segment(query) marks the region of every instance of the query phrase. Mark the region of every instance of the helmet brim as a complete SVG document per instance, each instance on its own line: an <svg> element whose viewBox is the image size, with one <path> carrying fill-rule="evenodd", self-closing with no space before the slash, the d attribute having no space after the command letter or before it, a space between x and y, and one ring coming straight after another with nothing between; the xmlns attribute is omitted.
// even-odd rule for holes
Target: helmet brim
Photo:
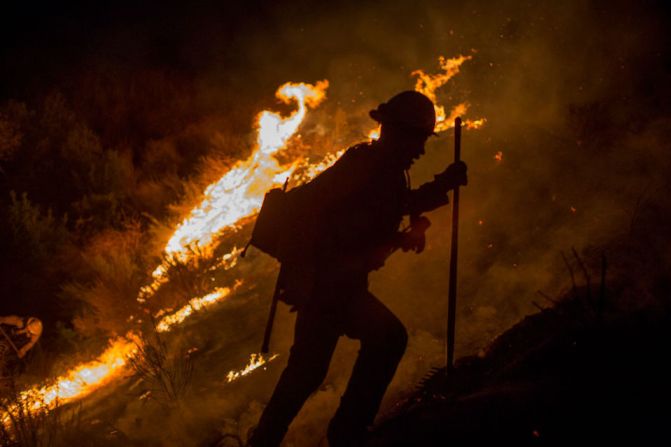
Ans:
<svg viewBox="0 0 671 447"><path fill-rule="evenodd" d="M434 131L427 131L426 129L410 127L401 123L397 123L385 116L385 114L378 109L373 110L369 111L369 116L374 120L380 124L394 125L402 128L406 128L410 130L415 132L427 134L429 136L439 136L439 134Z"/></svg>

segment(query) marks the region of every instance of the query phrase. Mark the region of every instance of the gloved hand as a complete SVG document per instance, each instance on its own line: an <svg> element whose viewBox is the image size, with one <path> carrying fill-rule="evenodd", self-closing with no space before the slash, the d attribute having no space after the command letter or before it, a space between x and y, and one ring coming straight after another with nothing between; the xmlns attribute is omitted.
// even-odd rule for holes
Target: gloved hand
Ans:
<svg viewBox="0 0 671 447"><path fill-rule="evenodd" d="M402 232L401 249L405 252L412 250L420 254L425 248L425 231L430 227L430 223L429 219L423 216L412 216L410 226L406 231Z"/></svg>
<svg viewBox="0 0 671 447"><path fill-rule="evenodd" d="M435 181L446 191L452 190L458 186L464 186L468 184L467 171L467 166L462 160L449 165L443 172L435 176Z"/></svg>

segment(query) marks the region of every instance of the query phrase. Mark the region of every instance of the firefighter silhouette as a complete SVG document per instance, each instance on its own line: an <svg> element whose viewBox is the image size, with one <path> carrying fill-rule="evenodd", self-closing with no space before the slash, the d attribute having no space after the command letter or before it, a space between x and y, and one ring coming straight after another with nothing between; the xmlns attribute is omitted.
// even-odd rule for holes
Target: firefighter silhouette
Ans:
<svg viewBox="0 0 671 447"><path fill-rule="evenodd" d="M12 377L16 374L17 367L19 359L23 359L30 349L32 349L42 334L43 327L42 323L38 318L32 317L20 317L12 315L8 316L0 316L0 380L4 385L11 384Z"/></svg>
<svg viewBox="0 0 671 447"><path fill-rule="evenodd" d="M381 126L380 138L348 149L336 163L309 183L300 187L305 219L310 231L303 231L289 246L287 252L280 271L283 299L297 308L294 339L287 365L249 441L253 447L279 446L292 420L306 400L323 383L338 339L343 335L360 341L360 350L348 384L337 410L328 427L327 437L331 447L362 445L378 410L383 396L405 351L408 335L402 323L387 307L368 291L368 273L384 265L385 259L397 249L420 252L424 249L424 233L430 222L420 214L448 204L447 191L467 183L466 166L462 161L451 165L431 181L414 190L410 188L407 171L416 159L423 155L426 141L434 132L436 117L432 101L420 93L405 90L369 113ZM410 217L410 227L404 231L398 231L405 215Z"/></svg>

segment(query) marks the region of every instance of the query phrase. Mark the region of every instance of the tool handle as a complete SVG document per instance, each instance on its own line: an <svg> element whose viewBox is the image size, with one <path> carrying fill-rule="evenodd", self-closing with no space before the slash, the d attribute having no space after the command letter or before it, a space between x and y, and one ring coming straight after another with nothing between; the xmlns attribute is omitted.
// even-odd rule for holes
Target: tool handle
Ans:
<svg viewBox="0 0 671 447"><path fill-rule="evenodd" d="M269 354L269 345L271 336L278 302L279 298L280 288L280 276L278 273L278 276L273 296L266 326L263 340L261 350L261 354Z"/></svg>
<svg viewBox="0 0 671 447"><path fill-rule="evenodd" d="M459 185L453 189L452 227L450 261L449 269L448 304L447 337L446 371L452 371L454 364L455 337L456 319L457 267L458 249L459 198ZM455 156L455 162L460 161L461 155L461 120L458 116L455 120L455 146L454 150Z"/></svg>
<svg viewBox="0 0 671 447"><path fill-rule="evenodd" d="M461 137L462 121L460 117L457 117L455 120L454 130L455 128L455 148L454 152L455 158L454 162L459 162L461 159Z"/></svg>
<svg viewBox="0 0 671 447"><path fill-rule="evenodd" d="M9 345L13 348L19 358L21 358L20 356L20 352L9 336L6 333L2 328L0 325L0 331L7 341Z"/></svg>

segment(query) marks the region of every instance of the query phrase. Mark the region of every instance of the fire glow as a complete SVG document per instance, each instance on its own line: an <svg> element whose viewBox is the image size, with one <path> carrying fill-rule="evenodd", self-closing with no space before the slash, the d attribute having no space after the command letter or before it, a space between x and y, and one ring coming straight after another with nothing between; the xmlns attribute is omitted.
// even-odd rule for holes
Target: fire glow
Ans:
<svg viewBox="0 0 671 447"><path fill-rule="evenodd" d="M436 124L435 131L439 133L448 129L454 126L454 120L458 117L463 117L467 112L469 108L469 104L465 102L460 103L453 107L448 117L445 111L445 107L439 104L436 95L436 90L444 85L452 78L459 73L461 65L466 61L471 60L472 56L465 56L461 55L454 58L439 57L439 64L443 72L434 75L425 73L422 69L413 71L410 75L418 77L415 86L415 90L425 95L434 102L436 117ZM486 119L482 118L475 120L464 120L465 127L469 129L476 129L480 127L485 123Z"/></svg>
<svg viewBox="0 0 671 447"><path fill-rule="evenodd" d="M239 161L217 181L206 188L203 199L176 228L165 247L164 254L186 261L200 250L211 250L216 237L245 219L257 213L267 191L282 184L293 175L298 182L308 181L333 164L343 152L331 154L318 163L311 163L301 156L287 165L281 165L275 156L296 133L309 108L315 108L324 100L329 83L324 79L313 85L304 83L285 83L276 91L276 97L285 104L296 103L296 109L286 118L275 112L263 111L257 117L257 140L255 149L247 159ZM94 361L79 365L54 381L52 385L34 388L21 393L21 398L36 410L47 409L84 397L107 384L127 370L128 358L136 353L140 342L134 334L130 333L125 337L112 341L109 348ZM447 119L444 107L437 104L435 91L459 72L460 65L472 56L461 56L451 59L440 58L440 64L445 73L429 76L419 69L411 74L418 77L416 90L425 94L434 101L438 118L437 131L444 131L452 126L453 117L465 114L469 106L465 102L454 107ZM200 310L205 309L229 297L240 283L239 279L234 286L218 288L204 296L190 299L186 305L171 314L163 311L155 316L160 318L156 328L158 332L167 332ZM152 272L153 282L140 290L138 301L145 302L168 280L168 266L162 263ZM277 354L266 358L260 354L251 354L248 364L240 371L230 371L226 377L228 383L245 376L276 358ZM234 267L241 250L234 248L221 258L220 266L227 269ZM476 128L485 123L484 118L474 121L464 121L467 127Z"/></svg>
<svg viewBox="0 0 671 447"><path fill-rule="evenodd" d="M251 354L250 359L247 365L242 369L238 371L230 371L227 375L227 382L230 383L240 378L249 374L253 371L263 366L278 357L278 354L275 354L267 358L262 355L264 354Z"/></svg>
<svg viewBox="0 0 671 447"><path fill-rule="evenodd" d="M258 133L256 149L247 160L239 162L218 181L205 189L205 198L178 227L165 248L165 253L185 258L191 253L188 249L193 244L205 248L217 234L240 220L257 212L267 190L284 182L304 160L297 160L288 166L281 166L274 156L296 132L307 113L307 108L319 105L324 99L328 81L321 81L313 85L302 83L286 83L278 89L276 96L285 103L297 102L297 109L286 118L276 113L265 111L259 114L257 127ZM137 352L139 340L130 332L126 337L114 340L106 351L93 361L79 365L56 379L52 385L32 388L21 393L20 398L32 410L46 410L86 396L110 382L127 370L128 358ZM171 314L163 316L156 325L159 332L166 332L199 310L207 308L229 296L233 289L226 287L217 289L207 295L189 300L188 304ZM229 382L246 375L276 357L265 358L259 355L252 355L249 364L240 371L231 371L228 376ZM161 265L154 271L155 283L140 291L140 297L149 295L167 279L163 276L166 266ZM240 251L235 247L231 252L223 256L221 264L225 267L233 267ZM335 158L329 157L321 164L311 168L310 174L315 175L334 162Z"/></svg>
<svg viewBox="0 0 671 447"><path fill-rule="evenodd" d="M287 119L274 112L264 111L258 116L258 127L257 150L246 160L239 162L218 181L207 187L204 193L205 198L178 227L168 242L165 249L167 254L179 254L184 255L188 247L194 245L201 247L209 245L214 237L227 227L233 225L241 219L255 214L259 209L264 196L268 189L281 184L290 176L296 167L296 163L282 167L274 156L296 132L307 113L308 106L313 108L319 105L325 98L328 81L324 80L312 85L301 83L286 83L277 90L276 97L286 104L296 101L298 107Z"/></svg>
<svg viewBox="0 0 671 447"><path fill-rule="evenodd" d="M124 371L128 358L137 352L137 337L132 333L128 333L126 336L110 341L110 345L96 360L79 365L56 379L52 385L45 386L24 391L19 394L19 401L30 411L37 411L50 409L58 405L64 404L88 394L104 386L113 380L120 373ZM4 423L9 415L4 415L3 419ZM9 408L10 413L13 408Z"/></svg>
<svg viewBox="0 0 671 447"><path fill-rule="evenodd" d="M213 305L227 297L231 294L231 289L227 287L225 288L218 288L214 291L202 297L191 299L188 303L173 314L164 316L155 327L158 332L167 332L175 325L181 323L195 312L202 310Z"/></svg>
<svg viewBox="0 0 671 447"><path fill-rule="evenodd" d="M427 74L423 70L419 69L412 72L410 76L416 76L417 79L414 90L425 95L433 102L436 115L436 125L434 131L440 133L453 127L455 118L464 116L469 109L469 105L465 102L457 104L452 108L448 118L444 106L440 105L437 99L436 90L443 86L451 79L460 72L460 68L463 63L472 59L472 56L461 56L449 59L439 56L439 63L442 73L434 74ZM474 120L466 119L463 124L468 129L477 129L483 126L486 121L485 117ZM367 137L371 140L377 140L380 136L380 126L368 132Z"/></svg>

